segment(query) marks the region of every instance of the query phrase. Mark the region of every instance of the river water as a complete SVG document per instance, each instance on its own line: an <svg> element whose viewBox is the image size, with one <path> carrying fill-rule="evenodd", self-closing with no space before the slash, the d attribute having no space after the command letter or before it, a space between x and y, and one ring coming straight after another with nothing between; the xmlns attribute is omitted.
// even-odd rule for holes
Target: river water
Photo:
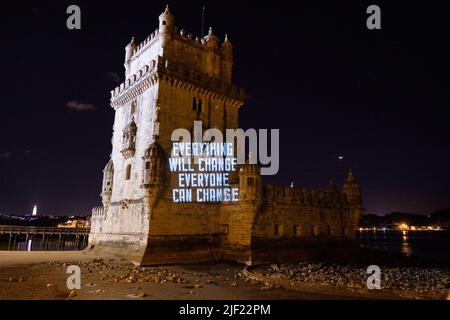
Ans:
<svg viewBox="0 0 450 320"><path fill-rule="evenodd" d="M394 252L406 256L415 256L417 257L445 261L450 261L450 231L406 231L388 230L384 231L380 230L375 231L371 230L364 230L362 231L357 231L356 234L357 239L362 247L384 251Z"/></svg>
<svg viewBox="0 0 450 320"><path fill-rule="evenodd" d="M393 230L388 230L384 231L380 230L375 231L371 230L365 230L361 231L356 231L356 238L362 247L383 251L387 251L397 253L406 256L415 256L423 258L431 258L435 260L450 261L450 231L409 231L405 232ZM60 242L57 236L47 237L44 244L39 236L27 244L24 237L17 238L16 243L10 243L10 250L15 250L24 251L28 250L35 251L76 250L83 250L87 245L87 238L85 242L76 239L75 236L67 237ZM0 250L8 250L9 235L0 235Z"/></svg>

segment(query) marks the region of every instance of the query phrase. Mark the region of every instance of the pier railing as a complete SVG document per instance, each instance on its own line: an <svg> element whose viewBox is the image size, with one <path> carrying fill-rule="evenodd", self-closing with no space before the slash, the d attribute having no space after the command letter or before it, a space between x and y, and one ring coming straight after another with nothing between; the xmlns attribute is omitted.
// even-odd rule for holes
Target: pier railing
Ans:
<svg viewBox="0 0 450 320"><path fill-rule="evenodd" d="M59 227L47 227L25 226L20 226L0 225L0 234L17 234L40 235L81 235L85 236L89 235L90 228L81 228Z"/></svg>

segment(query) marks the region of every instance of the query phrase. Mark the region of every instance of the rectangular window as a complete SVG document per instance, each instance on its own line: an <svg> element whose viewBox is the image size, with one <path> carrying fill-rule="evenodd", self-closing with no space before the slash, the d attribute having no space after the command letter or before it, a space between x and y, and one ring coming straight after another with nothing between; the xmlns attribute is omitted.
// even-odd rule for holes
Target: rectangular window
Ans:
<svg viewBox="0 0 450 320"><path fill-rule="evenodd" d="M293 235L294 237L298 237L301 236L301 226L299 225L293 225Z"/></svg>
<svg viewBox="0 0 450 320"><path fill-rule="evenodd" d="M276 237L280 237L283 236L283 225L279 224L275 224L274 227L274 234Z"/></svg>
<svg viewBox="0 0 450 320"><path fill-rule="evenodd" d="M131 164L129 164L126 168L126 173L125 180L130 180L131 176Z"/></svg>
<svg viewBox="0 0 450 320"><path fill-rule="evenodd" d="M220 233L223 234L228 234L229 232L229 225L227 224L222 224L220 227Z"/></svg>

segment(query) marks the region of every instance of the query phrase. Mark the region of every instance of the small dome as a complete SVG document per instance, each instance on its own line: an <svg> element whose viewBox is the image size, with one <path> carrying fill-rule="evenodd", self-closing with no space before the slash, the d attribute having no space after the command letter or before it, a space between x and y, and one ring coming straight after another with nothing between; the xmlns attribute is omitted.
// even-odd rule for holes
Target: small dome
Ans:
<svg viewBox="0 0 450 320"><path fill-rule="evenodd" d="M227 48L232 48L232 45L228 38L228 36L226 33L224 41L222 44L222 47Z"/></svg>
<svg viewBox="0 0 450 320"><path fill-rule="evenodd" d="M136 48L136 43L135 42L134 35L131 39L130 43L127 45L133 48Z"/></svg>
<svg viewBox="0 0 450 320"><path fill-rule="evenodd" d="M153 142L155 143L150 144L149 148L147 148L144 154L144 159L147 159L160 157L163 155L163 151L159 144L157 142Z"/></svg>
<svg viewBox="0 0 450 320"><path fill-rule="evenodd" d="M219 38L214 35L212 27L211 28L210 26L208 35L203 38L205 44L209 47L217 47L219 43Z"/></svg>
<svg viewBox="0 0 450 320"><path fill-rule="evenodd" d="M124 132L125 131L132 129L136 129L137 127L136 123L135 123L134 119L124 128Z"/></svg>
<svg viewBox="0 0 450 320"><path fill-rule="evenodd" d="M349 169L345 183L344 182L344 187L349 187L358 188L360 187L359 184L354 177L352 171L352 169Z"/></svg>
<svg viewBox="0 0 450 320"><path fill-rule="evenodd" d="M110 159L106 166L105 165L104 171L114 171L114 167L112 159Z"/></svg>
<svg viewBox="0 0 450 320"><path fill-rule="evenodd" d="M169 9L169 6L167 5L164 12L159 16L159 20L162 21L164 21L168 24L172 24L174 20L174 18Z"/></svg>

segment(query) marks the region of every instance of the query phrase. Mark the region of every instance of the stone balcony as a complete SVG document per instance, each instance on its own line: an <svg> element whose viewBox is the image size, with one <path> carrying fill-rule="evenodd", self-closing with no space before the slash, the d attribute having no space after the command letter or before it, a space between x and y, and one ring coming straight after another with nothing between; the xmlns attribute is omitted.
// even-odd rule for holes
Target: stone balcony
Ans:
<svg viewBox="0 0 450 320"><path fill-rule="evenodd" d="M125 159L128 159L133 157L135 153L136 148L135 147L135 143L133 142L126 145L124 145L121 151L121 152Z"/></svg>

